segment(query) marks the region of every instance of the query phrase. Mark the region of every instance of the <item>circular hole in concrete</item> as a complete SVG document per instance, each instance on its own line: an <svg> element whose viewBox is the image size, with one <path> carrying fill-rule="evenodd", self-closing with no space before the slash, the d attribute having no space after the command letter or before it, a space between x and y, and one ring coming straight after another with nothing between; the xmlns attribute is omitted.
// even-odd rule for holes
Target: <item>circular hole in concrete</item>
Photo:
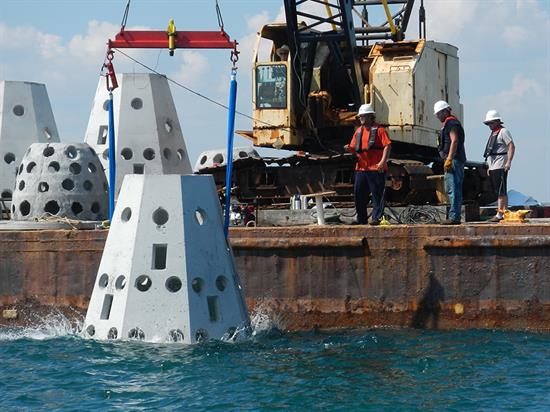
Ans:
<svg viewBox="0 0 550 412"><path fill-rule="evenodd" d="M109 157L109 149L105 149L102 153L102 156L106 161Z"/></svg>
<svg viewBox="0 0 550 412"><path fill-rule="evenodd" d="M98 286L103 289L107 287L109 282L109 278L108 274L105 273L101 275L99 280L98 282Z"/></svg>
<svg viewBox="0 0 550 412"><path fill-rule="evenodd" d="M103 107L103 110L108 111L109 109L109 99L105 100L102 107Z"/></svg>
<svg viewBox="0 0 550 412"><path fill-rule="evenodd" d="M121 219L123 222L127 222L130 220L132 213L131 208L127 207L125 208L124 208L121 214Z"/></svg>
<svg viewBox="0 0 550 412"><path fill-rule="evenodd" d="M126 279L127 278L123 275L119 275L115 282L115 286L117 290L123 290L125 287L127 282Z"/></svg>
<svg viewBox="0 0 550 412"><path fill-rule="evenodd" d="M47 202L44 208L44 211L53 215L55 215L59 212L60 208L58 202L54 200L52 200Z"/></svg>
<svg viewBox="0 0 550 412"><path fill-rule="evenodd" d="M38 187L38 191L42 193L47 192L49 189L49 184L46 182L39 182Z"/></svg>
<svg viewBox="0 0 550 412"><path fill-rule="evenodd" d="M169 219L169 215L167 211L161 207L158 207L153 213L152 217L155 224L159 226L166 224Z"/></svg>
<svg viewBox="0 0 550 412"><path fill-rule="evenodd" d="M113 340L117 339L118 335L118 331L117 328L113 327L109 329L107 337L108 339Z"/></svg>
<svg viewBox="0 0 550 412"><path fill-rule="evenodd" d="M94 173L97 171L97 167L92 163L88 163L88 171L93 174Z"/></svg>
<svg viewBox="0 0 550 412"><path fill-rule="evenodd" d="M93 202L91 206L91 209L92 213L96 213L96 214L100 212L100 206L98 202Z"/></svg>
<svg viewBox="0 0 550 412"><path fill-rule="evenodd" d="M203 288L204 282L202 278L197 277L192 280L192 288L196 293L200 293L201 292Z"/></svg>
<svg viewBox="0 0 550 412"><path fill-rule="evenodd" d="M71 206L71 209L74 215L78 216L83 210L81 203L77 202L73 202Z"/></svg>
<svg viewBox="0 0 550 412"><path fill-rule="evenodd" d="M133 153L131 149L129 148L123 148L121 152L121 157L125 160L129 160L133 157Z"/></svg>
<svg viewBox="0 0 550 412"><path fill-rule="evenodd" d="M143 107L143 103L142 99L138 98L133 98L131 102L131 107L137 110L141 109Z"/></svg>
<svg viewBox="0 0 550 412"><path fill-rule="evenodd" d="M76 175L80 174L81 172L82 167L81 166L79 163L71 163L69 166L69 168L70 172Z"/></svg>
<svg viewBox="0 0 550 412"><path fill-rule="evenodd" d="M227 278L223 276L218 276L216 279L215 283L217 288L219 291L223 291L226 289L227 283Z"/></svg>
<svg viewBox="0 0 550 412"><path fill-rule="evenodd" d="M179 329L174 329L169 332L168 340L171 342L180 342L184 340L184 336L183 332Z"/></svg>
<svg viewBox="0 0 550 412"><path fill-rule="evenodd" d="M15 105L13 109L13 113L17 116L22 116L24 113L24 107L21 105Z"/></svg>
<svg viewBox="0 0 550 412"><path fill-rule="evenodd" d="M76 148L72 145L67 147L65 152L66 156L70 159L74 159L76 158L78 153Z"/></svg>
<svg viewBox="0 0 550 412"><path fill-rule="evenodd" d="M1 197L3 199L11 199L12 197L12 192L8 190L4 190L3 192L2 190ZM14 212L15 208L12 204L12 209Z"/></svg>
<svg viewBox="0 0 550 412"><path fill-rule="evenodd" d="M143 331L139 328L132 328L128 333L128 337L129 339L138 340L143 340L145 339L145 335Z"/></svg>
<svg viewBox="0 0 550 412"><path fill-rule="evenodd" d="M15 155L12 153L6 153L4 157L4 161L8 164L15 162Z"/></svg>
<svg viewBox="0 0 550 412"><path fill-rule="evenodd" d="M218 153L213 158L213 162L218 164L222 164L224 162L224 158L222 154Z"/></svg>
<svg viewBox="0 0 550 412"><path fill-rule="evenodd" d="M51 140L52 136L52 135L49 129L47 127L43 129L44 134L47 140Z"/></svg>
<svg viewBox="0 0 550 412"><path fill-rule="evenodd" d="M30 211L30 204L29 202L25 200L26 201L21 202L19 206L19 210L22 215L25 216L29 215Z"/></svg>
<svg viewBox="0 0 550 412"><path fill-rule="evenodd" d="M36 165L36 163L35 162L31 162L27 165L26 169L27 173L31 173L34 168Z"/></svg>
<svg viewBox="0 0 550 412"><path fill-rule="evenodd" d="M170 160L171 156L171 150L169 148L165 148L163 151L163 156L164 154L165 159Z"/></svg>
<svg viewBox="0 0 550 412"><path fill-rule="evenodd" d="M203 165L205 164L207 160L207 156L205 155L203 155L200 160L200 164Z"/></svg>
<svg viewBox="0 0 550 412"><path fill-rule="evenodd" d="M62 185L63 189L70 191L71 189L72 191L75 186L74 181L71 179L68 178L63 180Z"/></svg>
<svg viewBox="0 0 550 412"><path fill-rule="evenodd" d="M59 163L55 161L53 161L49 163L48 167L48 171L54 173L59 171L60 167Z"/></svg>
<svg viewBox="0 0 550 412"><path fill-rule="evenodd" d="M21 165L19 167L18 173L21 174L24 168L24 164L22 162Z"/></svg>
<svg viewBox="0 0 550 412"><path fill-rule="evenodd" d="M43 150L43 154L45 157L49 157L51 156L55 153L55 149L53 147L49 146L48 146Z"/></svg>
<svg viewBox="0 0 550 412"><path fill-rule="evenodd" d="M167 279L165 285L168 291L169 291L173 293L177 292L181 289L182 285L182 281L177 277L173 276Z"/></svg>
<svg viewBox="0 0 550 412"><path fill-rule="evenodd" d="M199 329L196 331L195 338L198 343L206 341L208 338L208 334L206 330L202 329Z"/></svg>
<svg viewBox="0 0 550 412"><path fill-rule="evenodd" d="M185 156L185 151L182 149L178 149L177 152L177 156L179 161L183 160Z"/></svg>
<svg viewBox="0 0 550 412"><path fill-rule="evenodd" d="M25 181L23 180L22 179L19 183L18 187L19 191L20 191L24 190L25 186Z"/></svg>
<svg viewBox="0 0 550 412"><path fill-rule="evenodd" d="M95 334L95 327L92 325L88 325L86 329L86 333L90 336L94 336Z"/></svg>
<svg viewBox="0 0 550 412"><path fill-rule="evenodd" d="M155 157L155 151L151 148L146 148L143 153L143 157L147 160L153 160Z"/></svg>
<svg viewBox="0 0 550 412"><path fill-rule="evenodd" d="M165 129L167 133L171 133L173 129L172 123L170 119L167 119L164 124Z"/></svg>
<svg viewBox="0 0 550 412"><path fill-rule="evenodd" d="M146 275L142 275L137 278L135 282L135 286L139 291L144 292L148 290L149 290L152 285L152 282L150 278Z"/></svg>
<svg viewBox="0 0 550 412"><path fill-rule="evenodd" d="M93 187L93 185L91 181L87 180L83 182L83 188L87 191L91 191Z"/></svg>
<svg viewBox="0 0 550 412"><path fill-rule="evenodd" d="M238 154L240 158L246 158L248 156L246 152L242 151L241 152L240 150Z"/></svg>
<svg viewBox="0 0 550 412"><path fill-rule="evenodd" d="M201 226L206 222L206 213L203 209L199 208L197 208L195 212L195 218L198 224Z"/></svg>

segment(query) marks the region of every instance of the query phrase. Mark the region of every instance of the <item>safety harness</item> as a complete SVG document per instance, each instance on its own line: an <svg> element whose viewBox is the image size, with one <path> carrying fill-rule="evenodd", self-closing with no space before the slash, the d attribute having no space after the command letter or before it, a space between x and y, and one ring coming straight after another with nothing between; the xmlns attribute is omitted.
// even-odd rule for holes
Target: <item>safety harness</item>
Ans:
<svg viewBox="0 0 550 412"><path fill-rule="evenodd" d="M490 156L494 156L507 154L509 152L506 150L502 152L494 152L494 148L498 137L502 128L497 129L499 130L492 131L489 137L484 153L484 158L488 158Z"/></svg>
<svg viewBox="0 0 550 412"><path fill-rule="evenodd" d="M363 131L364 126L361 126L356 133L356 137L355 152L358 153L365 152L369 150L383 150L383 147L375 146L377 135L378 127L374 126L370 128L369 138L367 148L361 148L362 143Z"/></svg>

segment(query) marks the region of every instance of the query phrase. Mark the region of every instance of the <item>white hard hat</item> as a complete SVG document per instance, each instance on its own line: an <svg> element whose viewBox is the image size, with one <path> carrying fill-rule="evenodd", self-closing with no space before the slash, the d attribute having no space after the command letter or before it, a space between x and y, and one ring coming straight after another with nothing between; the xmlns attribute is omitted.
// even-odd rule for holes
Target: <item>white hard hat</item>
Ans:
<svg viewBox="0 0 550 412"><path fill-rule="evenodd" d="M442 100L438 101L434 104L434 115L438 115L436 114L443 110L446 109L450 108L450 106L446 101Z"/></svg>
<svg viewBox="0 0 550 412"><path fill-rule="evenodd" d="M375 114L374 108L373 108L372 104L364 104L360 106L357 116L359 116L369 114Z"/></svg>
<svg viewBox="0 0 550 412"><path fill-rule="evenodd" d="M486 114L484 122L486 124L495 120L502 121L500 114L495 110L489 110Z"/></svg>

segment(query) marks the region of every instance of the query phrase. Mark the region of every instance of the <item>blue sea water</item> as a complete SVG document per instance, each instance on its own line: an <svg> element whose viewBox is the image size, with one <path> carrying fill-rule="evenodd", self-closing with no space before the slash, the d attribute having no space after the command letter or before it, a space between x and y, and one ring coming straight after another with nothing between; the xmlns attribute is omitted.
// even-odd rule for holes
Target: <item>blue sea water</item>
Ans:
<svg viewBox="0 0 550 412"><path fill-rule="evenodd" d="M33 329L0 329L0 411L39 410L200 410L334 410L413 411L417 410L482 411L523 410L550 411L550 334L474 330L445 332L440 331L372 329L301 333L283 333L273 328L266 328L248 341L237 343L211 342L195 346L130 342L105 343L82 339L68 322L58 319Z"/></svg>

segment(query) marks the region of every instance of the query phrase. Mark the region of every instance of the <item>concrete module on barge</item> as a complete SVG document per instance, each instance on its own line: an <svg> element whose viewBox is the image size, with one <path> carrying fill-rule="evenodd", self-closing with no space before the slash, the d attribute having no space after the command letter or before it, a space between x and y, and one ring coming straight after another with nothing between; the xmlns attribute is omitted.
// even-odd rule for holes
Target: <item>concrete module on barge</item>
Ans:
<svg viewBox="0 0 550 412"><path fill-rule="evenodd" d="M529 224L517 225L489 224L469 224L453 227L430 225L375 227L353 226L318 226L279 228L231 228L230 239L250 311L260 308L272 316L283 330L348 327L411 327L441 329L484 328L550 331L550 224L544 220L531 220ZM1 325L31 323L34 315L57 309L76 317L86 310L107 234L107 230L11 230L8 222L0 231L0 309L17 309L17 319L0 319Z"/></svg>

